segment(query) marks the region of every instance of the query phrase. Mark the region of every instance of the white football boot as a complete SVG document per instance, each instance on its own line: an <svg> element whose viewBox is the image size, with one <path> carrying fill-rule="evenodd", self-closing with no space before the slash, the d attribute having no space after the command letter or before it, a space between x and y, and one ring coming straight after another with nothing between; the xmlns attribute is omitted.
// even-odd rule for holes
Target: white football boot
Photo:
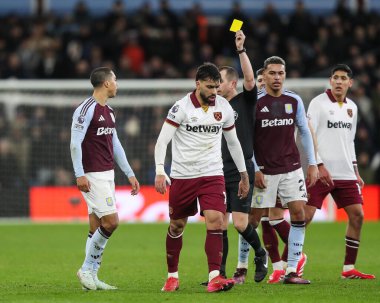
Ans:
<svg viewBox="0 0 380 303"><path fill-rule="evenodd" d="M89 271L84 271L81 269L79 269L77 273L77 277L78 277L82 286L88 290L96 290L97 288L96 284L94 280L92 271L88 270Z"/></svg>

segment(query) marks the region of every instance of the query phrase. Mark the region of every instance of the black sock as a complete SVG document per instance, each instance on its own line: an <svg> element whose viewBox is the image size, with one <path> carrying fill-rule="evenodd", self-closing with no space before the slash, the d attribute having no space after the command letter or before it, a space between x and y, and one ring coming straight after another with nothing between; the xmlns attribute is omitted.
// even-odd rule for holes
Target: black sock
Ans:
<svg viewBox="0 0 380 303"><path fill-rule="evenodd" d="M242 236L251 246L255 251L255 255L259 256L263 256L265 254L265 250L262 248L260 240L258 235L256 231L252 226L253 225L248 224L246 228L243 232L239 232Z"/></svg>
<svg viewBox="0 0 380 303"><path fill-rule="evenodd" d="M220 270L221 274L225 275L226 271L226 262L228 254L228 248L229 250L228 243L228 239L227 230L223 230L223 253L221 265Z"/></svg>

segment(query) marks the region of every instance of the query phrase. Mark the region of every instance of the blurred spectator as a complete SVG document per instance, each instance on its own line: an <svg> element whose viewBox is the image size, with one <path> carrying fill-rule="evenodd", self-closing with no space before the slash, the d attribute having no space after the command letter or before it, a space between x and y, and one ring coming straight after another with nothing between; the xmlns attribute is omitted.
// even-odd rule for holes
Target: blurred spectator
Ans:
<svg viewBox="0 0 380 303"><path fill-rule="evenodd" d="M7 191L11 192L16 188L17 184L21 179L20 173L18 168L17 161L14 155L11 143L8 138L0 138L0 192Z"/></svg>
<svg viewBox="0 0 380 303"><path fill-rule="evenodd" d="M360 118L357 134L358 146L358 158L363 169L379 170L372 179L380 182L380 159L378 166L374 155L380 154L380 68L380 17L378 13L370 11L363 1L339 0L331 13L319 17L300 0L295 2L295 8L287 15L282 14L269 0L259 16L249 16L238 1L233 3L230 14L220 17L207 15L199 2L183 12L175 12L170 0L161 0L155 11L148 0L132 13L126 5L126 1L116 0L103 15L91 15L88 1L79 1L70 15L57 15L53 12L45 12L43 16L0 16L0 78L36 79L87 79L92 68L102 65L111 66L116 72L119 79L146 78L152 79L173 78L193 78L196 66L206 61L221 65L239 66L232 38L234 34L228 30L234 18L244 21L243 29L250 33L245 44L255 69L260 68L265 58L272 55L283 56L287 62L287 78L329 77L331 65L338 63L346 63L352 67L356 84L351 93L359 108ZM26 107L17 109L14 117L8 117L3 104L9 100L0 100L0 138L7 139L12 147L7 153L16 159L20 176L32 184L67 184L72 182L71 164L67 162L67 126L62 121L60 109L45 107ZM119 109L118 118L124 121L124 128L118 130L122 141L133 141L127 152L141 171L144 182L152 182L149 171L153 167L152 146L168 109L157 107ZM56 159L51 160L51 154L57 155Z"/></svg>

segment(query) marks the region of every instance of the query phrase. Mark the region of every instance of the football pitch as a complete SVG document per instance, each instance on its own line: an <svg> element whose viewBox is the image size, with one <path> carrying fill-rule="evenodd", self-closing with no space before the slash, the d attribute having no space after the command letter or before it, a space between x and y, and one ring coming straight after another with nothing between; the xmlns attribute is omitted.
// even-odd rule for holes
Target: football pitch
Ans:
<svg viewBox="0 0 380 303"><path fill-rule="evenodd" d="M304 250L308 256L308 262L305 267L304 276L312 281L312 285L269 285L264 281L258 284L253 281L253 255L251 251L247 282L243 285L236 285L230 292L208 293L199 284L207 279L207 264L204 250L205 228L203 224L189 224L185 230L183 248L180 259L180 289L174 293L162 293L160 290L166 278L165 239L168 224L122 224L108 242L99 276L103 280L120 288L116 291L83 291L75 275L83 260L85 242L88 230L86 224L60 224L0 223L1 236L0 257L0 302L179 302L183 303L188 302L272 302L380 302L380 271L379 242L380 223L364 223L357 264L357 268L364 272L375 274L378 278L374 280L342 280L340 276L344 255L344 245L345 223L313 223L307 230ZM227 274L232 277L237 261L237 234L231 226L229 230L230 250L227 266Z"/></svg>

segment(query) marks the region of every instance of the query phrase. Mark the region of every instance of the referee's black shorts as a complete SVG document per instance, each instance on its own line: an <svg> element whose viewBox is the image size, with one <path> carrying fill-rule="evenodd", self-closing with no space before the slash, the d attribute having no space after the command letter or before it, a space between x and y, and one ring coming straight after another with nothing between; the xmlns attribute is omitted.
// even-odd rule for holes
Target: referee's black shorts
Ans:
<svg viewBox="0 0 380 303"><path fill-rule="evenodd" d="M249 214L251 209L252 196L253 192L253 183L250 183L250 189L248 194L246 198L241 200L238 196L239 181L235 181L229 182L226 179L226 185L225 183L226 191L226 196L227 208L226 212L230 213L233 212L240 212Z"/></svg>

